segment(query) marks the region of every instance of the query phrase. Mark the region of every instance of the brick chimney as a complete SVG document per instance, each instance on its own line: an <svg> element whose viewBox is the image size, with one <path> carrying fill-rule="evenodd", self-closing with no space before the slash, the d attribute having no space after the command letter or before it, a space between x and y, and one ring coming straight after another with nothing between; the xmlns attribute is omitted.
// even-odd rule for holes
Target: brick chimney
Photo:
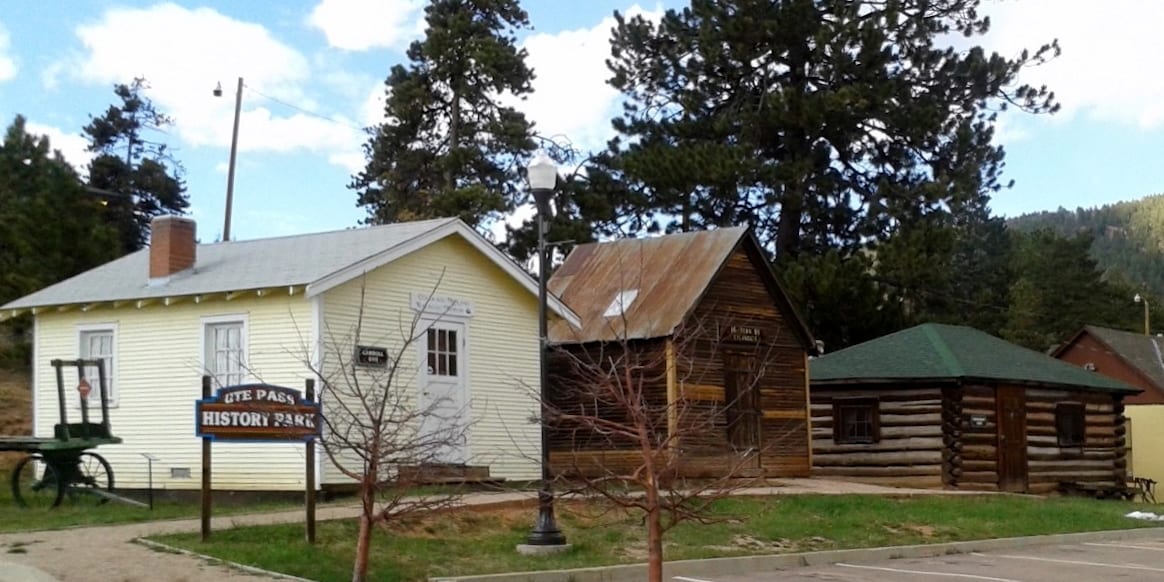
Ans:
<svg viewBox="0 0 1164 582"><path fill-rule="evenodd" d="M159 216L152 219L149 265L149 279L167 278L194 266L196 255L196 224L192 219L176 216Z"/></svg>

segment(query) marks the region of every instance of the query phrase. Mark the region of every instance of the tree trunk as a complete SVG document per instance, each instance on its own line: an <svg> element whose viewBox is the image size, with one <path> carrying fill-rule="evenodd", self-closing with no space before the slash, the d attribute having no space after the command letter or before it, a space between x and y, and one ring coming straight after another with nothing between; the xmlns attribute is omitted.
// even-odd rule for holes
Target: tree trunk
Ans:
<svg viewBox="0 0 1164 582"><path fill-rule="evenodd" d="M450 157L454 157L459 147L459 127L461 120L461 111L460 92L457 87L455 77L454 79L452 93L452 101L450 111L449 140L449 153ZM445 180L445 188L446 192L452 192L455 188L455 181L453 169L451 164L452 160L446 161Z"/></svg>
<svg viewBox="0 0 1164 582"><path fill-rule="evenodd" d="M374 472L372 477L365 476L360 486L361 504L362 510L359 519L359 526L355 559L353 567L352 582L364 582L367 578L369 556L372 531L375 494Z"/></svg>
<svg viewBox="0 0 1164 582"><path fill-rule="evenodd" d="M661 520L661 512L656 500L648 503L652 507L647 516L648 528L648 582L663 582L663 547L662 540L663 536Z"/></svg>

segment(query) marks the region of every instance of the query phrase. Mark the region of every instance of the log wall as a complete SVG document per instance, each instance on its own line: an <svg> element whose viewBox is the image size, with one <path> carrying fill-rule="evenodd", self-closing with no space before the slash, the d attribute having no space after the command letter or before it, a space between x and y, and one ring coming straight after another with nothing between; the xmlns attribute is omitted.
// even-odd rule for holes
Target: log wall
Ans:
<svg viewBox="0 0 1164 582"><path fill-rule="evenodd" d="M974 490L995 490L999 489L997 408L994 385L967 385L938 388L906 388L814 387L812 394L814 475L881 484L916 487L945 487ZM1126 428L1121 399L1108 394L1025 386L1027 480L1029 493L1055 492L1062 481L1111 486L1126 479ZM874 444L837 445L833 439L833 400L837 398L864 398L877 397L881 421L881 440ZM1085 405L1085 440L1081 447L1059 447L1054 406L1074 402Z"/></svg>
<svg viewBox="0 0 1164 582"><path fill-rule="evenodd" d="M995 491L999 490L997 408L994 387L987 385L968 385L959 387L950 387L945 390L958 404L949 404L950 412L959 414L954 421L957 432L952 432L948 438L958 448L949 455L951 462L949 473L951 479L946 482L948 486L963 489ZM976 427L974 421L975 417L983 419L986 423Z"/></svg>
<svg viewBox="0 0 1164 582"><path fill-rule="evenodd" d="M1028 475L1028 490L1033 493L1045 493L1057 490L1060 482L1067 481L1100 485L1112 485L1125 483L1126 458L1123 407L1116 398L1109 394L1049 389L1031 389L1026 390ZM1083 447L1059 447L1055 418L1056 403L1082 403L1085 407L1085 437Z"/></svg>
<svg viewBox="0 0 1164 582"><path fill-rule="evenodd" d="M893 486L934 488L943 486L943 467L947 463L942 430L944 416L942 390L937 387L880 388L872 389L834 387L814 387L811 396L813 460L813 474L817 476ZM840 398L877 398L880 417L880 440L872 444L837 444L834 440L833 402Z"/></svg>

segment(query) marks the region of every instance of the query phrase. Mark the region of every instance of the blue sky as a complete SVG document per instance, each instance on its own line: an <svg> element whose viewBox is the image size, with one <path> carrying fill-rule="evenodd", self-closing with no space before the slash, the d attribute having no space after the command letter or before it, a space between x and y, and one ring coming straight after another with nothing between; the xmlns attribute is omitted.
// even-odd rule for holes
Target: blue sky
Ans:
<svg viewBox="0 0 1164 582"><path fill-rule="evenodd" d="M166 142L184 163L193 213L204 241L220 235L236 79L245 77L232 238L240 239L337 229L355 225L364 215L347 186L351 174L362 166L362 127L377 122L382 111L383 81L391 65L404 61L403 48L421 32L421 0L302 0L278 2L56 0L6 0L0 15L0 117L6 126L17 113L28 117L32 130L45 134L75 164L85 163L80 127L113 102L112 84L145 75L152 84L150 95L178 124L153 138ZM1065 52L1056 62L1024 72L1025 81L1050 84L1064 106L1060 115L1037 117L1011 113L1003 118L998 137L1008 151L1006 177L1016 180L1016 188L996 194L992 208L1004 215L1061 207L1094 206L1164 191L1164 164L1156 163L1164 143L1164 76L1156 73L1163 43L1153 28L1164 19L1164 2L1132 0L1109 4L1079 0L986 0L983 9L993 17L994 31L981 43L1008 56L1058 37ZM564 135L583 148L600 146L608 136L618 97L605 83L611 13L616 10L655 14L682 1L526 0L533 30L520 34L536 73L535 96L521 105L543 133ZM225 95L216 99L211 90L221 81Z"/></svg>

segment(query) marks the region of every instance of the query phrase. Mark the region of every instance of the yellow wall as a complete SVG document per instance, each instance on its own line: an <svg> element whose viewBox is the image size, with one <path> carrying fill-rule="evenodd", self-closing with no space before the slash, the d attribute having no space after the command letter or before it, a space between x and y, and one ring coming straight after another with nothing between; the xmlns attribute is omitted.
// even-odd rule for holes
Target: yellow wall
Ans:
<svg viewBox="0 0 1164 582"><path fill-rule="evenodd" d="M299 293L288 297L286 289L277 295L258 298L253 294L228 301L221 299L196 304L189 300L168 307L156 302L138 309L132 303L116 308L101 308L86 312L43 313L37 316L35 384L35 435L51 437L59 417L54 368L49 363L53 358L70 359L78 357L78 325L117 324L115 381L119 399L111 414L112 433L125 441L120 445L102 446L96 451L111 462L117 487L145 487L147 483L147 460L140 455L147 452L161 459L153 464L153 481L156 488L191 489L200 488L200 440L195 437L194 403L201 395L202 317L241 315L247 316L248 361L254 380L301 389L310 370L304 365L313 332L310 300ZM213 485L222 489L301 489L304 485L303 444L263 443L221 443L213 446ZM66 368L65 387L70 397L75 394L76 373ZM171 468L190 468L190 479L170 479ZM100 415L99 400L91 396L91 420L97 421ZM69 421L80 422L80 412L70 400Z"/></svg>
<svg viewBox="0 0 1164 582"><path fill-rule="evenodd" d="M361 288L365 288L359 344L387 347L390 353L400 350L402 330L408 330L415 314L409 298L414 293L464 300L473 304L473 314L466 318L468 365L466 384L470 410L468 464L489 466L492 476L513 479L529 479L538 477L540 446L538 426L529 420L537 414L536 388L538 379L537 298L458 235L451 235L376 270L324 293L322 310L325 376L338 377L337 358L350 358L354 330L361 303ZM393 385L414 399L417 389L417 364L420 358L419 345L404 353L406 367ZM345 480L324 464L322 482L339 483Z"/></svg>
<svg viewBox="0 0 1164 582"><path fill-rule="evenodd" d="M1164 483L1164 405L1130 405L1126 407L1125 414L1131 425L1131 463L1128 469L1129 475L1153 479L1159 483Z"/></svg>

